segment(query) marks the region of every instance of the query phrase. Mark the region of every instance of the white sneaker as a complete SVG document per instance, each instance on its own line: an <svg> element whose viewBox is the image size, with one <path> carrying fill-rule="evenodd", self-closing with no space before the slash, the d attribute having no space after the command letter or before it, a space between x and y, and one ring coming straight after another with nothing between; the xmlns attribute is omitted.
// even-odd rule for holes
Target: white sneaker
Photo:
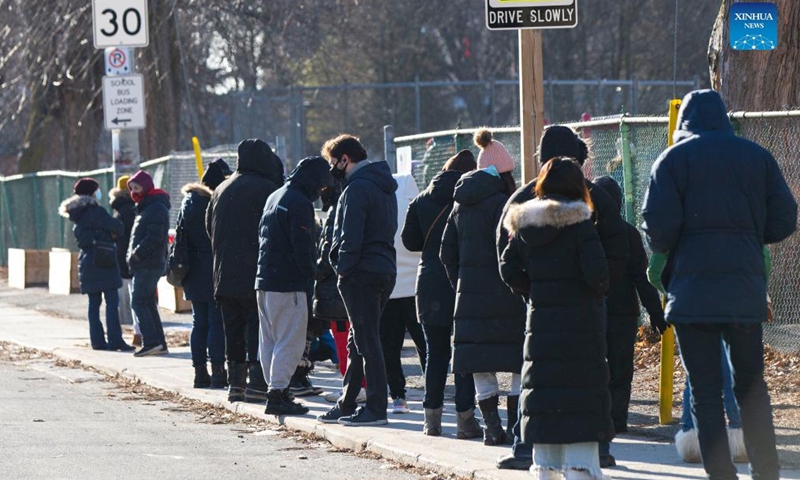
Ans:
<svg viewBox="0 0 800 480"><path fill-rule="evenodd" d="M396 414L405 414L410 412L407 401L403 398L397 398L393 400L391 413Z"/></svg>
<svg viewBox="0 0 800 480"><path fill-rule="evenodd" d="M336 403L340 399L343 394L342 390L337 391L329 393L324 396L324 399L328 402L332 403ZM356 398L356 403L366 403L366 391L362 388Z"/></svg>

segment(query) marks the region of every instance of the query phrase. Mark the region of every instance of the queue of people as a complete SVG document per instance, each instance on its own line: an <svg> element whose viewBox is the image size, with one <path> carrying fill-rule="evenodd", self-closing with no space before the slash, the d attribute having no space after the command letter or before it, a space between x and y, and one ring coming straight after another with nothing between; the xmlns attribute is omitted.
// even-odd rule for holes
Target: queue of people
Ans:
<svg viewBox="0 0 800 480"><path fill-rule="evenodd" d="M423 435L440 436L448 369L454 374L457 439L482 438L485 445L511 445L510 452L498 459L497 468L528 470L540 479L603 479L603 469L615 465L611 440L627 430L640 302L646 308L651 329L660 334L675 326L688 381L679 445L685 459L702 460L711 480L736 479L732 458L749 457L753 478L778 480L779 472L769 395L764 380L762 323L767 319L765 245L783 240L796 229L797 205L774 158L764 149L733 134L721 96L710 90L689 93L681 106L674 144L655 161L643 209L645 240L655 254L648 260L641 233L621 218L622 189L611 177L585 179L582 166L593 154L587 142L568 126L547 127L539 143L540 174L518 189L512 174L518 162L487 128L476 132L477 159L468 149L455 153L421 193L409 179L393 176L387 162L371 160L357 136L341 135L324 143L320 156L304 158L285 179L283 163L263 140L242 141L235 173L221 159L210 163L200 183L186 185L178 221L191 259L183 287L193 309L192 354L196 388L228 388L228 400L260 403L273 415L305 415L309 411L296 397L321 393L308 378L317 351L336 359L343 375L342 390L330 398L335 404L317 420L351 426L385 426L389 412L408 413L400 351L407 331L414 341L425 380ZM154 288L166 269L169 197L141 170L111 191L114 218L99 205L99 185L92 179L80 179L59 211L75 223L82 293L88 294L91 348L130 351L119 326L120 292L129 292L140 356L167 354ZM500 393L498 371L511 374L505 426L499 414ZM722 388L732 429L740 431L741 443L725 433ZM312 206L320 198L328 218L320 226ZM98 312L105 298L107 338ZM408 283L408 267L416 271L414 288ZM664 311L658 291L667 295Z"/></svg>

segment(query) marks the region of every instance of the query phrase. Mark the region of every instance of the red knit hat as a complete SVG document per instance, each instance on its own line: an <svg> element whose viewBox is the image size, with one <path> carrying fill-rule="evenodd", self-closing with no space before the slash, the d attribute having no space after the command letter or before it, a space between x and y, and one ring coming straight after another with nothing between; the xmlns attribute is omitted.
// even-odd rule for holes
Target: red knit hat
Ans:
<svg viewBox="0 0 800 480"><path fill-rule="evenodd" d="M513 171L516 163L514 159L503 144L493 139L491 131L485 128L477 131L474 135L474 142L481 150L478 156L477 163L478 169L483 169L493 165L500 174Z"/></svg>
<svg viewBox="0 0 800 480"><path fill-rule="evenodd" d="M152 177L146 171L140 170L128 179L128 187L130 190L130 184L134 183L142 187L143 191L146 193L154 188L154 183Z"/></svg>

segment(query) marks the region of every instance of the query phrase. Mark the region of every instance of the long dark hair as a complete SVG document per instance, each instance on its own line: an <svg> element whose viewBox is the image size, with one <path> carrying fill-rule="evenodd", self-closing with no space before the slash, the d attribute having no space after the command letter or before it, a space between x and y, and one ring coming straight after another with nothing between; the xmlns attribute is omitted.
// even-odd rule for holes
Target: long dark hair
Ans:
<svg viewBox="0 0 800 480"><path fill-rule="evenodd" d="M543 165L537 180L534 190L535 195L540 198L550 195L559 195L567 198L571 200L580 200L587 204L592 211L594 210L593 203L590 196L583 173L578 162L568 157L554 157Z"/></svg>

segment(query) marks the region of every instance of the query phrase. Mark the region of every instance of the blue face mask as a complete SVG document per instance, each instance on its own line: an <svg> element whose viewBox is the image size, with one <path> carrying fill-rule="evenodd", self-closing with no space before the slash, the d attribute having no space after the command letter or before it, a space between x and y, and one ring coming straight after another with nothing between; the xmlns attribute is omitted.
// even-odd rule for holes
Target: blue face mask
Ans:
<svg viewBox="0 0 800 480"><path fill-rule="evenodd" d="M491 175L492 175L499 178L501 176L500 175L497 169L494 165L490 165L490 166L483 169L485 171Z"/></svg>
<svg viewBox="0 0 800 480"><path fill-rule="evenodd" d="M102 197L102 193L100 189L99 188L95 191L94 195L95 199L99 202L101 201Z"/></svg>

